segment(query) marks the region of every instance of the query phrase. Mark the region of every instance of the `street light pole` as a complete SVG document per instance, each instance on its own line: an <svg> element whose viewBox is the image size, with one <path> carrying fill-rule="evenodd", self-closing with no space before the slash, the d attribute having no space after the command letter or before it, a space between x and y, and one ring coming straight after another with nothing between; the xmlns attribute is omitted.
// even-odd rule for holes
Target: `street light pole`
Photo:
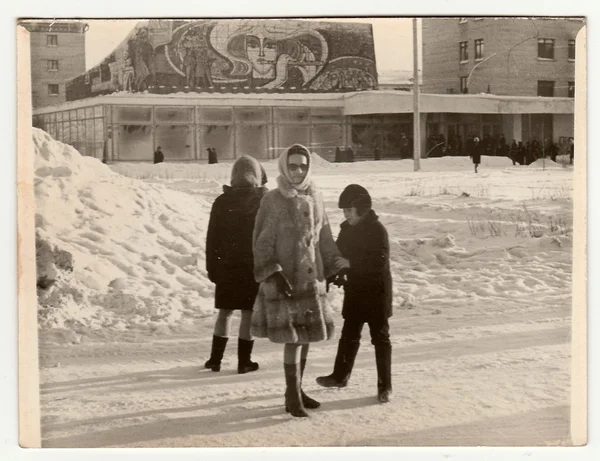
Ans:
<svg viewBox="0 0 600 461"><path fill-rule="evenodd" d="M480 65L489 59L497 54L498 53L494 53L492 54L476 64L471 70L467 78L466 85L467 92L468 94L469 83L472 75L475 69Z"/></svg>
<svg viewBox="0 0 600 461"><path fill-rule="evenodd" d="M421 145L419 99L420 87L419 83L418 62L418 45L417 22L417 18L413 18L413 149L414 171L420 171Z"/></svg>

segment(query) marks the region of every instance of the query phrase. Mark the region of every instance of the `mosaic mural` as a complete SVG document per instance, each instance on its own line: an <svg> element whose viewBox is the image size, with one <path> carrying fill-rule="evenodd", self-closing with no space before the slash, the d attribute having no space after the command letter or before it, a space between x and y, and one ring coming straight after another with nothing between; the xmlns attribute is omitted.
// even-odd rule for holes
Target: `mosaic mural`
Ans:
<svg viewBox="0 0 600 461"><path fill-rule="evenodd" d="M280 20L235 20L207 21L150 20L139 24L119 47L97 67L67 83L67 99L71 100L118 91L176 92L181 91L267 91L306 92L352 91L375 88L377 82L372 27L367 24Z"/></svg>

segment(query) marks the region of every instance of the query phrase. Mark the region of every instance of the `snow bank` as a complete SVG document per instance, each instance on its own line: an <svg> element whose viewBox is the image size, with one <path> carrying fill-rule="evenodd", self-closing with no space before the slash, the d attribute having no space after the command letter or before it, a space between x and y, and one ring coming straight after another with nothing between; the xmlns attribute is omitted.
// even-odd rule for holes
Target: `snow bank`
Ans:
<svg viewBox="0 0 600 461"><path fill-rule="evenodd" d="M213 286L207 279L204 268L204 242L210 207L208 202L185 193L119 175L96 159L82 156L73 148L54 140L42 130L34 129L33 136L35 155L36 230L41 239L73 256L73 273L59 271L55 284L39 294L39 319L41 328L64 328L83 334L95 330L155 330L161 327L176 328L213 312Z"/></svg>
<svg viewBox="0 0 600 461"><path fill-rule="evenodd" d="M563 165L560 164L555 162L548 158L544 159L538 159L530 164L529 167L532 168L544 168L548 169L555 168L563 168Z"/></svg>

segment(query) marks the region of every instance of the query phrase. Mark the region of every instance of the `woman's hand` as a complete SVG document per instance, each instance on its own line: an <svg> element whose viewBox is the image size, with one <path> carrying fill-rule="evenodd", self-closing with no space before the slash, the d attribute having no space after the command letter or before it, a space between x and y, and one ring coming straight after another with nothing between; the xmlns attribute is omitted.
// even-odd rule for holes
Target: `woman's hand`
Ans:
<svg viewBox="0 0 600 461"><path fill-rule="evenodd" d="M288 280L282 272L276 272L269 277L275 284L278 292L282 293L288 298L292 297L293 288Z"/></svg>
<svg viewBox="0 0 600 461"><path fill-rule="evenodd" d="M337 257L334 262L334 266L336 270L336 272L339 272L345 269L349 269L350 268L350 264L349 260L342 257Z"/></svg>

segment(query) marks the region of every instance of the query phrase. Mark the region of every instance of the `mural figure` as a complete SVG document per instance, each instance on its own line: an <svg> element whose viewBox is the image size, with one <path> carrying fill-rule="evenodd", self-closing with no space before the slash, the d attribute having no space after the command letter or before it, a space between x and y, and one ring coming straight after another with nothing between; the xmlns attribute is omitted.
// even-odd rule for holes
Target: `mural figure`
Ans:
<svg viewBox="0 0 600 461"><path fill-rule="evenodd" d="M233 79L242 78L248 85L268 89L295 86L299 88L305 86L322 70L328 59L328 45L324 37L316 30L303 27L290 28L275 22L271 24L253 21L246 21L237 23L218 23L210 30L209 41L217 53L225 58L232 65L228 77Z"/></svg>
<svg viewBox="0 0 600 461"><path fill-rule="evenodd" d="M134 37L128 42L128 53L132 63L135 79L134 86L136 91L144 91L156 81L154 48L149 41L148 33L148 29L144 27L139 29Z"/></svg>
<svg viewBox="0 0 600 461"><path fill-rule="evenodd" d="M186 34L182 36L179 45L180 52L182 57L183 68L187 86L192 87L202 86L207 87L212 87L213 83L211 73L212 62L216 59L209 53L208 45L201 29L195 28L190 28Z"/></svg>

